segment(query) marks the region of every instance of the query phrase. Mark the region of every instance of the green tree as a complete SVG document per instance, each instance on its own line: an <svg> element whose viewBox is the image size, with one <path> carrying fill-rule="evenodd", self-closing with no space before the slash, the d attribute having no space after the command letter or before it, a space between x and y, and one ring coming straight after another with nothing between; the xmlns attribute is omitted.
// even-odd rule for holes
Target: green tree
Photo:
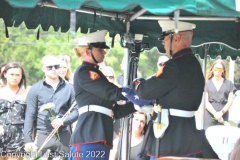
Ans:
<svg viewBox="0 0 240 160"><path fill-rule="evenodd" d="M49 54L59 55L65 53L69 53L72 57L72 71L74 72L78 66L82 63L81 59L76 58L72 50L76 45L74 42L74 39L83 35L79 31L74 34L67 33L55 32L52 27L46 32L39 28L39 41L37 38L38 29L32 30L27 29L23 23L19 28L14 27L8 28L9 38L6 38L5 33L5 28L4 23L0 20L0 63L5 62L20 62L22 65L27 75L27 81L28 85L32 85L43 78L44 75L42 71L41 60L44 55ZM141 76L145 78L151 75L157 71L157 65L156 67L157 60L160 55L157 49L155 48L149 51L145 51L140 54L139 65L138 71L140 72ZM113 67L116 73L116 75L120 75L122 73L120 65L124 54L124 48L121 47L120 43L120 36L116 36L114 48L107 50L107 55L105 59L109 66ZM112 39L107 36L106 40L109 46L111 46Z"/></svg>

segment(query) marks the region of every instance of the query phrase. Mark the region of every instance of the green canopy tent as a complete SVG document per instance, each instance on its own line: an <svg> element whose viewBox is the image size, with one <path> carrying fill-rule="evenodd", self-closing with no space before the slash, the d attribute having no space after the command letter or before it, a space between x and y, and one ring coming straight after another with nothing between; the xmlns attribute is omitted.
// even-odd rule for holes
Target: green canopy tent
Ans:
<svg viewBox="0 0 240 160"><path fill-rule="evenodd" d="M76 31L79 27L82 33L87 33L90 28L90 32L98 30L107 29L112 37L117 34L126 32L126 22L129 21L130 25L130 32L134 34L143 34L144 36L143 42L148 43L150 48L157 46L160 52L165 52L158 38L161 33L161 29L158 24L157 20L162 19L170 19L174 18L173 11L180 8L180 15L179 20L189 21L187 22L195 23L197 27L194 31L193 44L195 46L210 42L217 42L224 43L235 49L227 52L234 60L239 56L240 42L240 11L237 11L237 4L238 0L221 1L211 0L195 0L197 1L186 0L179 2L171 0L166 1L154 0L149 1L147 0L121 0L117 1L103 0L94 1L80 0L70 0L66 1L60 0L27 0L0 0L0 18L3 18L6 27L18 27L21 23L25 22L27 28L30 29L40 28L46 32L52 25L55 31L67 32L70 28L70 15L72 10L76 10ZM202 58L205 53L199 51L203 50L203 44L196 53L200 54ZM216 52L209 49L208 54L215 56ZM226 53L218 52L219 55Z"/></svg>
<svg viewBox="0 0 240 160"><path fill-rule="evenodd" d="M196 24L196 28L194 31L194 35L192 44L194 53L205 59L208 54L213 58L220 55L224 58L230 55L232 59L236 59L240 54L240 0L230 0L226 1L218 0L183 0L181 1L169 0L90 0L28 0L0 0L0 16L4 21L6 28L6 36L8 36L7 31L7 27L18 27L21 23L25 22L27 29L33 29L38 28L47 31L51 25L55 31L67 32L70 28L74 32L80 28L82 33L92 32L98 30L107 29L112 37L119 33L130 32L134 34L144 34L143 42L148 43L150 48L157 46L160 52L165 52L160 42L158 39L162 31L157 21L161 19L174 19L174 11L180 10L180 15L179 20L181 20ZM76 18L69 18L76 13ZM72 29L71 23L76 25ZM206 62L203 66L206 66Z"/></svg>

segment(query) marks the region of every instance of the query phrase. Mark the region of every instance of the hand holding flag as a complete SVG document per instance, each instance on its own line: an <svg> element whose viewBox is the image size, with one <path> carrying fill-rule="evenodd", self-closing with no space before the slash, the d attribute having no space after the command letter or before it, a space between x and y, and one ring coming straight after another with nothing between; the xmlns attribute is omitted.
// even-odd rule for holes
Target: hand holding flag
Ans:
<svg viewBox="0 0 240 160"><path fill-rule="evenodd" d="M137 96L131 88L123 88L122 91L123 96L127 98L127 99L135 104L141 106L139 107L146 105L152 105L154 104L154 100L147 100L139 98L138 95Z"/></svg>

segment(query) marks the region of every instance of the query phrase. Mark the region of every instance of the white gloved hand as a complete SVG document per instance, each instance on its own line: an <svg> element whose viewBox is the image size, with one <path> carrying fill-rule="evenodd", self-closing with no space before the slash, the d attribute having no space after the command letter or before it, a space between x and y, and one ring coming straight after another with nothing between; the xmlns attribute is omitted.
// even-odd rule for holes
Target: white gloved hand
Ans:
<svg viewBox="0 0 240 160"><path fill-rule="evenodd" d="M134 104L134 108L138 111L146 113L151 114L152 112L153 105L145 105L141 107L138 105Z"/></svg>
<svg viewBox="0 0 240 160"><path fill-rule="evenodd" d="M4 129L2 125L0 125L0 136L4 135Z"/></svg>

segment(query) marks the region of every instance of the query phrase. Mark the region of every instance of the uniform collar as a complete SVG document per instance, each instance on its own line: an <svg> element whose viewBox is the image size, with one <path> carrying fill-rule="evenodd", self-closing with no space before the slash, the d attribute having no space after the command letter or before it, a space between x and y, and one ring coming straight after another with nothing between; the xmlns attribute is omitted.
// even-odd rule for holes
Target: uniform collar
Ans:
<svg viewBox="0 0 240 160"><path fill-rule="evenodd" d="M186 48L184 49L183 49L179 51L172 56L172 59L175 59L182 56L186 54L191 54L192 52L191 48Z"/></svg>
<svg viewBox="0 0 240 160"><path fill-rule="evenodd" d="M64 81L59 75L59 84L57 85L61 85L65 83L65 79ZM45 84L50 85L46 83L46 81L45 76L42 81L44 85Z"/></svg>
<svg viewBox="0 0 240 160"><path fill-rule="evenodd" d="M99 69L99 66L96 64L91 63L84 61L82 62L82 66L89 66L93 67L97 69Z"/></svg>

